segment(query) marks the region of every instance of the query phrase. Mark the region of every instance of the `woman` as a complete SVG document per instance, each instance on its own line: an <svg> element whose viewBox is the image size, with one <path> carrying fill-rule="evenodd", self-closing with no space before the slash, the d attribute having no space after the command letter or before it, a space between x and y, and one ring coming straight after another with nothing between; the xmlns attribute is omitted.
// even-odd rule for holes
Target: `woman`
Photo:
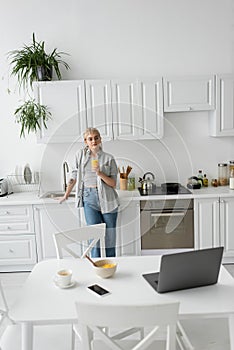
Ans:
<svg viewBox="0 0 234 350"><path fill-rule="evenodd" d="M84 207L85 218L88 225L103 223L106 223L106 236L105 240L106 250L106 256L111 257L115 256L116 236L116 223L119 203L117 193L115 190L118 169L113 156L103 151L101 145L101 137L99 131L95 128L88 128L84 134L84 141L86 146L77 153L75 159L75 168L72 172L72 176L68 184L65 194L60 201L60 203L67 199L76 183L76 187L77 207ZM92 257L100 257L100 248L97 246L92 249Z"/></svg>

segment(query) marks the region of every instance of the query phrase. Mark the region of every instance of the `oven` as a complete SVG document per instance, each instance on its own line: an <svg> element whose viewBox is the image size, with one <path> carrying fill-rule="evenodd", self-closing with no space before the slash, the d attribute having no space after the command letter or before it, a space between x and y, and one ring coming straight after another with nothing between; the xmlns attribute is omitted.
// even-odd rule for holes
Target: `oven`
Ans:
<svg viewBox="0 0 234 350"><path fill-rule="evenodd" d="M142 255L153 254L162 254L167 251L172 252L172 250L180 251L192 249L194 248L194 228L193 205L193 199L180 199L157 200L145 200L141 201L140 210L141 240L141 251Z"/></svg>

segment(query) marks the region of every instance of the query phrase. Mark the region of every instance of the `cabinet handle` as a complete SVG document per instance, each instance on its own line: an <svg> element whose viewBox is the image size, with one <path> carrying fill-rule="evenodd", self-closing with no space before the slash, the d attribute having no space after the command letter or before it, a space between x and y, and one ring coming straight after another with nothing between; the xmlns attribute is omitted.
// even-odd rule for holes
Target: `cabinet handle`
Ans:
<svg viewBox="0 0 234 350"><path fill-rule="evenodd" d="M191 106L187 109L190 111L193 109Z"/></svg>
<svg viewBox="0 0 234 350"><path fill-rule="evenodd" d="M14 250L10 248L9 251L10 253L14 253Z"/></svg>
<svg viewBox="0 0 234 350"><path fill-rule="evenodd" d="M7 226L7 230L11 230L11 227L9 226Z"/></svg>

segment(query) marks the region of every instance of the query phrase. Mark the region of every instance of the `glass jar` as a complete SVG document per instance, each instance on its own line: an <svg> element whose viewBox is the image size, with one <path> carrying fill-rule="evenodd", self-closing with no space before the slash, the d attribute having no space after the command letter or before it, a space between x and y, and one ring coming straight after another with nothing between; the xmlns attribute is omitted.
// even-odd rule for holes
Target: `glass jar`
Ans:
<svg viewBox="0 0 234 350"><path fill-rule="evenodd" d="M128 190L130 191L135 189L135 177L129 177L128 180Z"/></svg>
<svg viewBox="0 0 234 350"><path fill-rule="evenodd" d="M218 185L218 180L217 179L213 179L211 180L211 184L213 187L217 187Z"/></svg>
<svg viewBox="0 0 234 350"><path fill-rule="evenodd" d="M228 185L228 167L227 163L219 163L218 166L218 185L220 186L224 186Z"/></svg>

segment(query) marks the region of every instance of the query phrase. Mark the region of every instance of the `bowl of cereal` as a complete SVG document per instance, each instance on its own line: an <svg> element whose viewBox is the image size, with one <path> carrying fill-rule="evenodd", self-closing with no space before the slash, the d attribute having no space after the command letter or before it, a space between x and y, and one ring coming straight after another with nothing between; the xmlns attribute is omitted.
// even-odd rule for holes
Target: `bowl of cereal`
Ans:
<svg viewBox="0 0 234 350"><path fill-rule="evenodd" d="M107 259L103 259L101 260L95 261L95 265L93 265L96 274L102 278L108 278L113 276L116 270L117 266L117 264L112 260Z"/></svg>

